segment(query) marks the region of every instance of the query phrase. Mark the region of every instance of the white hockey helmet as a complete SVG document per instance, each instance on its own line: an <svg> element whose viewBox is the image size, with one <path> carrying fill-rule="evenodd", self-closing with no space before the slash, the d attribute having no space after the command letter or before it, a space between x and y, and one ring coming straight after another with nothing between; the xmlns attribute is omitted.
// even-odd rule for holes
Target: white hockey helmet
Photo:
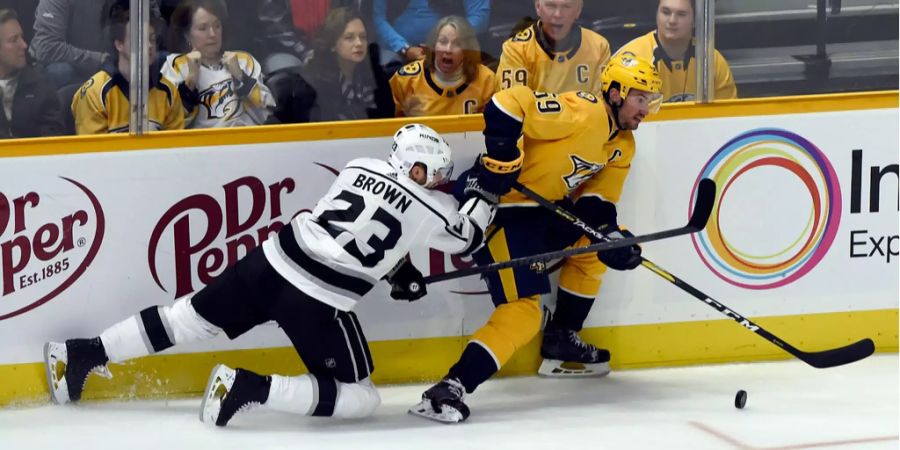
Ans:
<svg viewBox="0 0 900 450"><path fill-rule="evenodd" d="M408 124L400 128L394 136L392 150L388 160L392 167L402 174L408 176L410 171L415 164L419 163L425 166L427 177L425 187L431 188L449 181L453 170L453 164L450 146L442 136L429 127L421 124Z"/></svg>

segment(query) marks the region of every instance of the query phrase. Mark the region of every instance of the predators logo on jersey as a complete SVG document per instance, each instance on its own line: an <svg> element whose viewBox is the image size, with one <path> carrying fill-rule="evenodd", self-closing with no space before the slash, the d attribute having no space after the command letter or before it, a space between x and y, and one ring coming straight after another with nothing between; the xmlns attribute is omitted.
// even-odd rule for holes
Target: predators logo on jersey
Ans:
<svg viewBox="0 0 900 450"><path fill-rule="evenodd" d="M574 25L567 41L554 48L542 31L542 22L538 21L504 43L497 71L497 91L520 85L527 86L533 90L551 92L584 91L599 95L601 86L600 75L610 55L609 43L604 37L590 30Z"/></svg>
<svg viewBox="0 0 900 450"><path fill-rule="evenodd" d="M234 91L232 80L223 80L213 84L199 93L199 97L200 105L205 109L205 115L211 119L229 120L241 113L241 104L240 99Z"/></svg>
<svg viewBox="0 0 900 450"><path fill-rule="evenodd" d="M494 72L482 65L478 65L475 80L463 80L454 85L445 85L440 82L432 71L425 69L422 60L407 64L391 78L390 83L395 105L396 115L411 117L445 115L473 114L482 112L494 92Z"/></svg>
<svg viewBox="0 0 900 450"><path fill-rule="evenodd" d="M557 201L576 191L580 193L598 193L606 198L617 197L629 169L634 150L630 132L619 130L608 115L605 105L593 96L571 92L559 94L534 92L525 87L518 86L495 94L492 100L503 112L522 124L522 138L518 144L525 157L517 180L550 201ZM501 198L501 204L528 204L533 202L514 189Z"/></svg>
<svg viewBox="0 0 900 450"><path fill-rule="evenodd" d="M605 164L598 164L584 159L576 155L570 155L571 160L573 165L573 169L571 173L563 177L564 180L568 188L568 192L570 193L580 186L585 181L592 177L601 170L602 170Z"/></svg>

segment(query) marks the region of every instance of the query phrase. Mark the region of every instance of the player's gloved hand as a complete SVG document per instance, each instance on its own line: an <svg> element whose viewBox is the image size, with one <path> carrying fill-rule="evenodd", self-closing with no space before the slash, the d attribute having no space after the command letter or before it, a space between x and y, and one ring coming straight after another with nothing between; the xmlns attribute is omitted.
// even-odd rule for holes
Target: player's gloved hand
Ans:
<svg viewBox="0 0 900 450"><path fill-rule="evenodd" d="M424 276L411 262L407 260L396 270L391 274L387 280L392 286L390 296L396 300L400 300L415 301L426 295L427 291Z"/></svg>
<svg viewBox="0 0 900 450"><path fill-rule="evenodd" d="M478 162L480 165L477 170L473 168L473 172L477 172L477 182L479 186L483 191L491 193L499 198L509 192L512 188L513 183L516 181L521 171L521 166L515 169L498 172L498 170L503 170L503 168L496 168L493 170L485 166L490 163L490 160L484 160L479 157Z"/></svg>
<svg viewBox="0 0 900 450"><path fill-rule="evenodd" d="M599 260L612 269L621 271L634 269L642 263L641 248L638 244L630 246L597 252ZM612 240L618 239L634 237L629 231L619 228L617 226L604 234Z"/></svg>
<svg viewBox="0 0 900 450"><path fill-rule="evenodd" d="M481 198L487 202L496 205L499 201L500 195L487 189L481 185L481 180L483 177L479 172L484 169L480 167L476 167L471 170L464 173L465 178L461 177L459 181L463 184L463 199L467 199L473 197L477 197Z"/></svg>

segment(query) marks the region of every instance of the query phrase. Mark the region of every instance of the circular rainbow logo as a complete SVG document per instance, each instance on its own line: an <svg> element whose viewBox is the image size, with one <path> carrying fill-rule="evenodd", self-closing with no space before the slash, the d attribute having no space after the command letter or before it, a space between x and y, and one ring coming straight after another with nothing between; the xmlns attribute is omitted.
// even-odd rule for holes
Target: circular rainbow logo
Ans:
<svg viewBox="0 0 900 450"><path fill-rule="evenodd" d="M694 196L700 179L709 178L715 181L718 189L716 203L706 227L703 231L692 235L693 244L705 265L721 279L731 284L749 289L771 289L786 285L802 277L819 263L832 245L838 229L841 215L841 192L839 182L833 167L821 150L808 140L787 130L768 128L749 131L733 139L721 147L704 166L694 185ZM777 249L758 254L738 248L723 232L720 214L723 203L735 181L752 170L762 168L783 170L798 179L808 192L811 207L807 224L797 238ZM768 207L765 203L745 206L761 211ZM766 239L764 233L758 239Z"/></svg>

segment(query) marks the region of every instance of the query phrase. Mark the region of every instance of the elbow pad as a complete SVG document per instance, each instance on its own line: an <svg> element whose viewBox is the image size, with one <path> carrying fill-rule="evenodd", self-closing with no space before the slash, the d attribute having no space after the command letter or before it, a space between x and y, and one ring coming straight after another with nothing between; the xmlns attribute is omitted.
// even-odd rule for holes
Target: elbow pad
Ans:
<svg viewBox="0 0 900 450"><path fill-rule="evenodd" d="M519 156L520 152L517 146L517 142L522 132L522 123L499 108L493 100L486 105L483 115L485 122L484 136L487 153L490 158L501 161L511 161L516 160Z"/></svg>
<svg viewBox="0 0 900 450"><path fill-rule="evenodd" d="M468 234L469 243L461 254L465 256L470 254L477 250L484 242L485 230L492 220L496 211L496 205L479 196L471 196L462 204L459 210L461 214L467 217L470 224L470 230Z"/></svg>

